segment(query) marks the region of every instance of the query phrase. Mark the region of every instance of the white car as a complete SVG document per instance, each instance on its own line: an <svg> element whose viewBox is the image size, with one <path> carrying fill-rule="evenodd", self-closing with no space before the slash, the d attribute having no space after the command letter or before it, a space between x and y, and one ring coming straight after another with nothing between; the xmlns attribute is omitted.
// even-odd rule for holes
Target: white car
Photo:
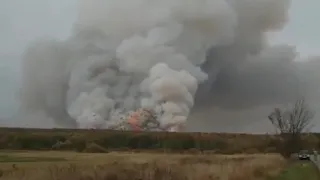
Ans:
<svg viewBox="0 0 320 180"><path fill-rule="evenodd" d="M310 154L308 150L301 150L298 154L298 159L301 160L310 160Z"/></svg>

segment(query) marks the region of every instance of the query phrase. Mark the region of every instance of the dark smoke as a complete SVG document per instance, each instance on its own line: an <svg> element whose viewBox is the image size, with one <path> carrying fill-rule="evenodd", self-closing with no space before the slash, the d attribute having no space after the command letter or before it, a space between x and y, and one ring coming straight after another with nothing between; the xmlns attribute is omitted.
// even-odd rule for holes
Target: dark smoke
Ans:
<svg viewBox="0 0 320 180"><path fill-rule="evenodd" d="M175 71L184 70L193 77L182 76L190 89L196 89L195 80L199 83L204 79L204 74L195 66L199 66L208 76L208 80L200 85L195 97L195 105L187 122L187 131L268 131L264 119L274 106L293 102L298 97L305 96L312 106L319 109L316 95L320 88L318 84L320 76L317 72L320 62L315 60L296 61L300 58L294 47L287 45L270 46L267 37L268 32L280 30L287 23L290 0L218 0L206 1L168 0L143 2L143 0L137 1L106 0L101 2L83 1L79 9L78 21L79 25L70 38L62 42L46 40L33 43L26 51L23 67L23 81L21 94L23 115L38 120L30 126L39 125L45 119L52 119L51 123L40 126L48 126L76 127L76 121L87 121L93 111L109 120L116 110L135 110L144 96L139 86L141 81L151 75L149 69L160 62L166 64ZM185 111L175 121L183 122L193 104L191 99L194 93L188 93L185 87L174 87L170 78L166 77L162 82L158 81L156 92L165 94L166 87L172 88L170 92L178 92L179 98L171 98L172 105L158 102L159 106L166 105L168 112L179 109ZM156 71L163 76L172 71L162 64ZM146 89L151 89L152 82Z"/></svg>
<svg viewBox="0 0 320 180"><path fill-rule="evenodd" d="M316 57L300 60L295 49L289 46L283 45L268 48L253 55L246 51L240 51L235 52L235 46L229 46L213 48L209 51L208 56L209 61L205 64L203 68L209 75L209 80L201 86L196 95L196 104L192 115L193 121L188 121L190 127L199 131L205 128L205 131L232 131L263 132L268 131L266 115L275 107L288 104L293 102L299 98L305 97L315 111L320 110L318 101L320 100L317 95L320 91L319 81L320 79L320 73L317 72L320 67L320 59ZM230 63L234 59L240 60L238 64ZM209 59L217 59L221 61L215 63ZM217 73L210 76L212 72ZM202 120L195 120L200 118Z"/></svg>

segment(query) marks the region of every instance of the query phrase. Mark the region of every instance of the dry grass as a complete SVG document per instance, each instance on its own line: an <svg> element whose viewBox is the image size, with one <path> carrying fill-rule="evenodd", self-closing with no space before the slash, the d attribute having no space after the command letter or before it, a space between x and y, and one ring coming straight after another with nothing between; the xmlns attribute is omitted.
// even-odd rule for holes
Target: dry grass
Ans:
<svg viewBox="0 0 320 180"><path fill-rule="evenodd" d="M65 158L67 161L55 162L41 162L13 163L0 163L1 174L2 176L0 179L13 180L106 180L252 180L263 179L278 174L285 164L285 161L280 156L275 154L253 155L187 155L153 154L137 153L139 154L117 153L100 154L57 152L42 152L38 153L30 152L17 152L13 153L1 153L17 157L36 157L41 158L45 157L58 158Z"/></svg>

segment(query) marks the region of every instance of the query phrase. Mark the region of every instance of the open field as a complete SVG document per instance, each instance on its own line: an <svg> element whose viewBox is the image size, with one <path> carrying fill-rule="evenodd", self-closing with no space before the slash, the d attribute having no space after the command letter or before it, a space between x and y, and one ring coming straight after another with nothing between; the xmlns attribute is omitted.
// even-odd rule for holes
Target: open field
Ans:
<svg viewBox="0 0 320 180"><path fill-rule="evenodd" d="M230 134L206 133L172 133L162 132L158 133L150 132L128 132L101 130L79 130L57 129L22 129L0 128L0 179L13 180L65 180L69 179L76 180L285 180L291 177L293 172L312 174L317 174L314 168L305 169L304 166L288 166L288 162L278 155L278 145L282 143L278 136L272 135ZM303 137L307 147L319 147L320 134L305 134ZM287 166L289 170L283 171Z"/></svg>
<svg viewBox="0 0 320 180"><path fill-rule="evenodd" d="M99 153L103 152L124 151L146 152L185 153L200 153L208 152L222 154L234 154L245 153L249 154L262 153L277 153L279 144L282 144L281 139L275 135L232 134L212 133L178 133L156 132L130 132L103 130L89 130L57 129L34 129L12 128L0 128L0 149L15 150L41 150L46 151L50 150L65 151L90 152L91 153L95 152ZM320 134L303 134L305 144L305 148L316 148L320 147Z"/></svg>
<svg viewBox="0 0 320 180"><path fill-rule="evenodd" d="M35 180L39 179L48 180L81 180L163 180L228 180L249 180L266 179L276 176L286 164L285 160L280 156L276 154L229 155L182 155L164 154L132 153L118 153L114 152L106 154L91 153L59 152L29 152L17 151L8 152L2 151L0 154L0 167L2 176L0 179L13 180Z"/></svg>

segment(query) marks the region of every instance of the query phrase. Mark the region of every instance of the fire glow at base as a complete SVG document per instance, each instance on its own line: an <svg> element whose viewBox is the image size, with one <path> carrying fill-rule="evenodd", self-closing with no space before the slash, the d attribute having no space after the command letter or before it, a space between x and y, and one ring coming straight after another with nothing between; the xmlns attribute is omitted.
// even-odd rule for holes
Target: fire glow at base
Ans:
<svg viewBox="0 0 320 180"><path fill-rule="evenodd" d="M251 65L255 66L273 60L280 60L282 64L289 64L296 55L295 48L290 46L272 46L268 44L266 37L267 32L280 30L287 21L288 11L291 2L286 0L126 0L79 0L77 17L70 36L63 40L41 39L29 45L25 52L22 67L21 108L21 121L37 120L33 127L44 123L46 127L62 126L68 128L90 128L145 131L183 131L187 123L196 124L203 119L194 119L188 118L195 105L195 98L200 94L208 101L212 101L209 106L215 105L215 99L211 100L212 87L223 87L218 91L229 100L229 105L233 105L233 98L227 93L232 93L239 97L245 95L246 102L256 93L250 80L254 80L258 71L255 67L252 75L246 71L251 72ZM238 77L237 73L248 75L242 80L228 78L230 74ZM222 119L208 112L209 122ZM249 87L250 93L241 93L240 87ZM207 58L209 50L218 56ZM279 91L267 91L273 93Z"/></svg>
<svg viewBox="0 0 320 180"><path fill-rule="evenodd" d="M118 130L139 131L182 131L183 129L181 125L177 124L173 124L166 127L161 128L159 123L157 119L158 117L155 112L155 111L147 109L142 108L130 113L126 116L122 118L114 125L110 127L109 125L109 129ZM89 122L99 122L99 118L100 119L99 115L93 113L90 118ZM95 123L90 123L91 126L84 127L85 128L94 129L98 129L103 128L100 124L96 124L96 127L92 126Z"/></svg>

